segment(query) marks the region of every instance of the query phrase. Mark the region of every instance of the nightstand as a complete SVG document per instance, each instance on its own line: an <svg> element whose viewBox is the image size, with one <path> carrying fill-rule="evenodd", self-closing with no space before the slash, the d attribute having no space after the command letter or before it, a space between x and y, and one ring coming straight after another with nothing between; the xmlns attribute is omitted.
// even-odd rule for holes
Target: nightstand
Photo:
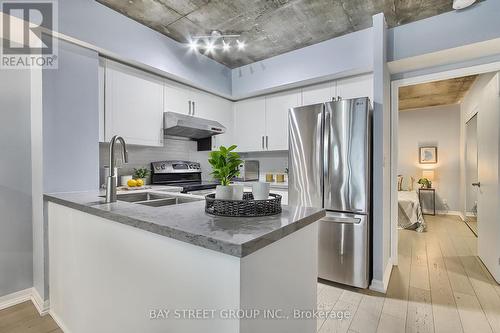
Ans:
<svg viewBox="0 0 500 333"><path fill-rule="evenodd" d="M424 214L423 212L422 197L421 199L422 192L430 192L432 193L433 201L432 199L433 205L433 214L425 214L428 215L436 215L436 198L435 189L433 188L419 188L418 191L420 204L422 208L422 214Z"/></svg>

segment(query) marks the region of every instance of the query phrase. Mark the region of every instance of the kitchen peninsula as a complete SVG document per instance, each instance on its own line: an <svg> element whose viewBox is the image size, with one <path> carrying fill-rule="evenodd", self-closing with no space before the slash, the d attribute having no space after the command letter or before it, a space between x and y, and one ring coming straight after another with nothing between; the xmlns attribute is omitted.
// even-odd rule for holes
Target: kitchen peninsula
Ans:
<svg viewBox="0 0 500 333"><path fill-rule="evenodd" d="M322 209L284 206L281 215L250 218L215 217L204 212L204 200L193 200L194 196L175 194L191 202L174 205L155 207L124 201L107 204L97 191L46 195L50 263L49 268L51 313L65 332L229 332L315 332L317 319L293 318L293 310L312 310L316 309L317 261L317 221L326 214ZM167 192L149 191L150 195L169 196Z"/></svg>

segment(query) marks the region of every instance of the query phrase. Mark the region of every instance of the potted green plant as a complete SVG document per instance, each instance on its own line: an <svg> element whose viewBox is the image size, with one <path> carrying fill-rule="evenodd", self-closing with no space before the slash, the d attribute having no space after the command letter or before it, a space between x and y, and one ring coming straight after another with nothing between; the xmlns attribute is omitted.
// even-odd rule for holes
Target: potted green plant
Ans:
<svg viewBox="0 0 500 333"><path fill-rule="evenodd" d="M418 180L418 184L420 184L422 188L431 188L432 184L432 183L429 179L425 178L421 178Z"/></svg>
<svg viewBox="0 0 500 333"><path fill-rule="evenodd" d="M146 178L147 178L149 174L149 170L146 168L134 168L133 179L139 180L138 179L142 180L144 186L146 183Z"/></svg>
<svg viewBox="0 0 500 333"><path fill-rule="evenodd" d="M233 188L229 186L232 179L239 175L239 166L242 161L238 153L234 152L237 146L233 145L229 147L220 146L219 149L210 153L208 161L212 167L212 171L211 175L222 184L216 186L216 199L231 200L233 197Z"/></svg>

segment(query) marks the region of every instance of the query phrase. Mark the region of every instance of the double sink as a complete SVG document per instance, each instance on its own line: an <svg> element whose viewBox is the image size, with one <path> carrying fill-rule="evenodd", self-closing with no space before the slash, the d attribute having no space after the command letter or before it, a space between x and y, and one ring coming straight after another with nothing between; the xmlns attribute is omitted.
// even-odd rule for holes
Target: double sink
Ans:
<svg viewBox="0 0 500 333"><path fill-rule="evenodd" d="M139 204L152 207L159 207L164 206L175 205L192 202L203 200L203 199L195 197L185 195L181 195L169 193L147 192L142 192L138 193L131 193L117 194L117 200L122 201Z"/></svg>

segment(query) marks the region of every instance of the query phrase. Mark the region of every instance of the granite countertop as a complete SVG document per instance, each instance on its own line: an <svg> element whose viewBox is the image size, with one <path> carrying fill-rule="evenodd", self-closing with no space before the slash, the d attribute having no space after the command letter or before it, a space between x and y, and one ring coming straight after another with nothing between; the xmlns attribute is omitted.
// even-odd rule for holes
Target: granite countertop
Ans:
<svg viewBox="0 0 500 333"><path fill-rule="evenodd" d="M318 208L283 206L282 213L274 216L245 218L223 217L213 216L205 212L205 200L176 205L157 207L150 207L139 204L120 201L109 204L104 203L103 193L99 191L93 192L82 192L47 194L43 195L45 200L87 213L164 236L226 254L238 257L244 257L286 236L311 224L325 216L325 210ZM148 190L157 193L169 194L168 193Z"/></svg>

